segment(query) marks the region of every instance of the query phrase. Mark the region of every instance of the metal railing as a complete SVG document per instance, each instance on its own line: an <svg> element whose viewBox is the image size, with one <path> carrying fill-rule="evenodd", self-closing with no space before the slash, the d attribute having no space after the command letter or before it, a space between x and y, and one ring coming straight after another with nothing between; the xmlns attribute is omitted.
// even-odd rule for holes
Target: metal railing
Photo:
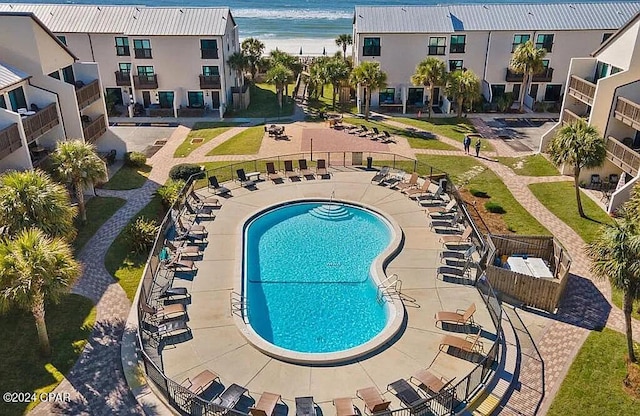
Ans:
<svg viewBox="0 0 640 416"><path fill-rule="evenodd" d="M588 81L575 75L571 75L569 85L569 94L574 97L584 102L589 105L593 105L594 95L595 97L596 84Z"/></svg>

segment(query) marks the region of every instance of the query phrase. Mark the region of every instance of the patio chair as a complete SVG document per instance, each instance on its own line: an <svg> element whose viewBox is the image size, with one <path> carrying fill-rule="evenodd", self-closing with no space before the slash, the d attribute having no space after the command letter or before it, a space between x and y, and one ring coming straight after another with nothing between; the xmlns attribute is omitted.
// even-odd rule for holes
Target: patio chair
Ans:
<svg viewBox="0 0 640 416"><path fill-rule="evenodd" d="M387 385L387 390L393 392L394 394L401 402L414 411L421 409L428 406L428 399L420 396L418 392L404 379L400 379Z"/></svg>
<svg viewBox="0 0 640 416"><path fill-rule="evenodd" d="M414 188L417 186L417 181L418 183L419 176L417 172L412 172L411 176L407 182L400 182L393 185L392 188L398 190L402 191L402 190Z"/></svg>
<svg viewBox="0 0 640 416"><path fill-rule="evenodd" d="M465 326L469 324L474 324L473 316L476 311L476 307L475 303L471 303L471 304L466 310L458 309L454 312L450 311L440 311L436 313L435 317L436 321L435 324L437 325L439 321L441 324L445 322L450 324L461 325Z"/></svg>
<svg viewBox="0 0 640 416"><path fill-rule="evenodd" d="M321 178L325 176L330 176L330 174L326 166L326 160L324 159L319 159L317 160L316 169L316 175L320 176Z"/></svg>
<svg viewBox="0 0 640 416"><path fill-rule="evenodd" d="M371 183L374 183L379 184L386 179L390 172L391 168L388 166L383 166L376 174L371 180Z"/></svg>
<svg viewBox="0 0 640 416"><path fill-rule="evenodd" d="M446 206L441 206L427 207L426 212L431 216L435 215L439 216L443 216L447 215L452 214L456 211L456 199L451 199Z"/></svg>
<svg viewBox="0 0 640 416"><path fill-rule="evenodd" d="M369 414L374 414L385 411L389 410L390 401L385 401L380 393L376 387L369 387L357 390L356 394L365 404L365 413L368 409Z"/></svg>
<svg viewBox="0 0 640 416"><path fill-rule="evenodd" d="M441 228L453 228L457 229L460 221L462 217L462 213L459 211L454 211L452 216L449 217L445 216L441 216L440 218L433 218L429 224L429 228L433 231L436 227Z"/></svg>
<svg viewBox="0 0 640 416"><path fill-rule="evenodd" d="M183 260L179 254L175 254L169 261L164 264L163 266L169 270L173 270L177 272L193 272L197 271L197 267L193 260L184 259Z"/></svg>
<svg viewBox="0 0 640 416"><path fill-rule="evenodd" d="M219 184L216 176L210 176L208 179L209 185L208 183L208 188L213 190L213 191L215 195L221 195L230 194L231 192L229 189Z"/></svg>
<svg viewBox="0 0 640 416"><path fill-rule="evenodd" d="M281 395L267 392L263 392L259 400L255 406L249 408L249 413L254 416L272 416L278 401L281 401Z"/></svg>
<svg viewBox="0 0 640 416"><path fill-rule="evenodd" d="M296 178L300 179L300 175L297 174L294 169L292 160L285 160L284 163L285 168L284 169L285 177L289 179Z"/></svg>
<svg viewBox="0 0 640 416"><path fill-rule="evenodd" d="M204 225L198 224L193 223L195 222L190 222L186 223L183 221L181 216L177 216L176 225L180 232L186 232L190 234L202 236L206 237L209 234Z"/></svg>
<svg viewBox="0 0 640 416"><path fill-rule="evenodd" d="M204 220L211 220L215 219L215 214L213 214L213 207L199 207L199 208L192 206L188 199L184 202L185 211L196 221L203 219Z"/></svg>
<svg viewBox="0 0 640 416"><path fill-rule="evenodd" d="M276 181L280 181L282 182L283 177L279 175L276 170L273 162L267 162L266 165L266 169L267 173L266 174L268 179L269 179L275 183Z"/></svg>
<svg viewBox="0 0 640 416"><path fill-rule="evenodd" d="M458 250L454 251L455 250L445 251L441 251L439 255L441 263L444 258L451 258L459 260L467 261L471 261L473 255L477 250L476 245L470 245L466 250L462 252Z"/></svg>
<svg viewBox="0 0 640 416"><path fill-rule="evenodd" d="M366 137L371 133L365 125L361 125L361 129L359 133L358 134L359 137Z"/></svg>
<svg viewBox="0 0 640 416"><path fill-rule="evenodd" d="M306 159L299 159L298 162L300 175L301 175L306 178L311 177L315 177L314 173L308 168Z"/></svg>
<svg viewBox="0 0 640 416"><path fill-rule="evenodd" d="M251 180L249 180L246 176L244 169L240 168L242 169L237 169L236 172L238 179L240 182L242 187L249 188L255 187L255 182Z"/></svg>
<svg viewBox="0 0 640 416"><path fill-rule="evenodd" d="M180 303L172 304L160 307L152 307L143 301L141 304L141 310L147 314L151 321L161 323L172 320L186 320L187 314L185 305Z"/></svg>
<svg viewBox="0 0 640 416"><path fill-rule="evenodd" d="M452 335L444 335L439 344L439 350L443 352L451 347L453 347L467 353L478 353L483 352L483 345L480 339L481 329L475 334L471 334L464 338Z"/></svg>
<svg viewBox="0 0 640 416"><path fill-rule="evenodd" d="M234 383L228 387L218 396L211 401L211 403L230 409L234 408L239 401L242 396L249 390Z"/></svg>
<svg viewBox="0 0 640 416"><path fill-rule="evenodd" d="M469 242L472 232L472 228L469 224L460 235L445 235L441 236L439 241L444 245L459 244L465 244Z"/></svg>
<svg viewBox="0 0 640 416"><path fill-rule="evenodd" d="M429 193L429 189L432 184L431 183L427 178L422 185L423 186L405 189L401 191L403 193L409 197L417 196Z"/></svg>
<svg viewBox="0 0 640 416"><path fill-rule="evenodd" d="M195 203L195 207L199 208L219 208L221 205L218 198L210 197L200 197L193 189L189 194Z"/></svg>
<svg viewBox="0 0 640 416"><path fill-rule="evenodd" d="M362 132L363 131L361 127L355 126L353 126L347 130L347 133L350 134L358 134Z"/></svg>
<svg viewBox="0 0 640 416"><path fill-rule="evenodd" d="M188 390L197 395L201 394L203 392L216 381L220 382L219 376L215 373L207 369L205 369L194 377L185 379L181 384L181 386L186 387Z"/></svg>
<svg viewBox="0 0 640 416"><path fill-rule="evenodd" d="M602 186L602 182L601 178L599 174L592 174L590 178L590 182L589 187L592 189L600 189Z"/></svg>
<svg viewBox="0 0 640 416"><path fill-rule="evenodd" d="M435 192L428 192L424 193L416 198L419 202L421 205L428 204L433 204L435 200L442 200L444 195L444 189L442 186L438 186L438 187Z"/></svg>
<svg viewBox="0 0 640 416"><path fill-rule="evenodd" d="M314 400L312 396L307 396L303 397L295 397L295 403L296 409L295 416L317 416L317 411L314 404Z"/></svg>
<svg viewBox="0 0 640 416"><path fill-rule="evenodd" d="M333 400L333 404L336 409L336 416L358 416L358 413L354 407L352 398L348 397L343 398L338 398Z"/></svg>
<svg viewBox="0 0 640 416"><path fill-rule="evenodd" d="M190 332L190 329L185 321L179 320L172 321L168 321L158 325L155 325L151 323L147 323L149 330L153 337L160 338L160 339L165 337L174 335L175 333L182 332Z"/></svg>
<svg viewBox="0 0 640 416"><path fill-rule="evenodd" d="M391 134L387 131L383 131L384 139L382 142L385 143L396 143L396 141Z"/></svg>
<svg viewBox="0 0 640 416"><path fill-rule="evenodd" d="M198 258L202 256L203 252L198 245L194 245L190 246L177 243L169 240L165 240L164 245L172 252L184 258Z"/></svg>
<svg viewBox="0 0 640 416"><path fill-rule="evenodd" d="M428 393L429 395L434 396L438 395L441 391L451 384L455 378L448 380L442 377L437 377L427 369L422 369L410 377L410 381L415 384L420 388Z"/></svg>
<svg viewBox="0 0 640 416"><path fill-rule="evenodd" d="M614 188L616 187L619 181L620 176L619 175L614 173L615 174L610 174L608 180L609 184Z"/></svg>
<svg viewBox="0 0 640 416"><path fill-rule="evenodd" d="M171 287L171 280L162 287L158 296L161 299L171 299L177 297L182 297L187 299L190 298L190 295L185 287L179 287L175 288Z"/></svg>

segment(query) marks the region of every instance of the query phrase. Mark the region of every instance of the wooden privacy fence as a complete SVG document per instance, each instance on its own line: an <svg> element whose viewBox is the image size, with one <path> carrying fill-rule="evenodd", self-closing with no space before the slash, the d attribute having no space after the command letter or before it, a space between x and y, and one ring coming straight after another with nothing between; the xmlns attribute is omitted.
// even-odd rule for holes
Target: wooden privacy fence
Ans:
<svg viewBox="0 0 640 416"><path fill-rule="evenodd" d="M489 247L486 274L494 290L516 299L525 305L554 313L558 306L565 288L571 263L571 258L563 247L555 238L548 236L489 235L487 240ZM554 278L542 278L516 272L497 265L497 259L514 255L541 258L547 263Z"/></svg>

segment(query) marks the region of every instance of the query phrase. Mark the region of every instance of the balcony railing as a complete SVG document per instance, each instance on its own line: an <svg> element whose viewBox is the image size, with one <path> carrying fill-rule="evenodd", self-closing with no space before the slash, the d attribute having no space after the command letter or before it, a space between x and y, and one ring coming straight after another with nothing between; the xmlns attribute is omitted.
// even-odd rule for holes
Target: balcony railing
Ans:
<svg viewBox="0 0 640 416"><path fill-rule="evenodd" d="M158 87L157 75L140 75L134 76L134 84L135 88L140 89L157 89Z"/></svg>
<svg viewBox="0 0 640 416"><path fill-rule="evenodd" d="M115 71L115 75L116 83L117 86L130 86L131 84L130 73L125 71Z"/></svg>
<svg viewBox="0 0 640 416"><path fill-rule="evenodd" d="M532 82L548 82L552 81L553 72L553 68L546 68L543 72L533 75ZM511 69L507 68L506 73L505 82L523 82L523 74L519 74L512 71Z"/></svg>
<svg viewBox="0 0 640 416"><path fill-rule="evenodd" d="M17 123L14 123L0 130L0 159L4 158L22 146L22 142L20 136L19 129Z"/></svg>
<svg viewBox="0 0 640 416"><path fill-rule="evenodd" d="M100 98L100 90L99 81L96 79L76 90L76 94L79 108L81 110L94 102Z"/></svg>
<svg viewBox="0 0 640 416"><path fill-rule="evenodd" d="M640 154L622 143L615 138L610 136L606 141L606 148L608 159L614 164L618 166L631 175L635 177L640 169Z"/></svg>
<svg viewBox="0 0 640 416"><path fill-rule="evenodd" d="M99 137L101 137L107 130L105 121L104 116L100 115L99 117L84 126L83 127L84 138L86 143L95 143Z"/></svg>
<svg viewBox="0 0 640 416"><path fill-rule="evenodd" d="M569 86L569 95L570 95L580 100L589 105L593 105L594 95L595 97L596 84L590 82L575 75L571 75Z"/></svg>
<svg viewBox="0 0 640 416"><path fill-rule="evenodd" d="M561 117L562 123L563 125L572 124L580 120L586 121L586 120L582 118L582 117L567 109L565 109L562 114L562 119Z"/></svg>
<svg viewBox="0 0 640 416"><path fill-rule="evenodd" d="M218 75L201 75L203 74L199 75L200 83L200 88L203 89L220 89L221 87L221 83L220 76Z"/></svg>
<svg viewBox="0 0 640 416"><path fill-rule="evenodd" d="M22 122L27 142L30 143L60 123L55 102L39 110L36 114L22 118Z"/></svg>
<svg viewBox="0 0 640 416"><path fill-rule="evenodd" d="M615 118L630 126L636 130L640 130L640 105L630 100L623 97L618 97L617 100L614 114Z"/></svg>

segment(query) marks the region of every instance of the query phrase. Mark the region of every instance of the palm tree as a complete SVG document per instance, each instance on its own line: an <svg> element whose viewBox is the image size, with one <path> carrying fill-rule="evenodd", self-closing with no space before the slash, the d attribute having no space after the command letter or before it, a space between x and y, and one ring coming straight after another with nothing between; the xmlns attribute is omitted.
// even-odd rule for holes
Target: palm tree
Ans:
<svg viewBox="0 0 640 416"><path fill-rule="evenodd" d="M625 318L626 333L628 352L630 361L636 362L632 334L632 312L634 300L640 298L640 230L636 218L630 216L628 212L624 212L622 218L615 220L613 224L605 224L593 242L588 245L587 252L592 260L590 268L591 272L598 277L609 280L612 285L624 292L623 311Z"/></svg>
<svg viewBox="0 0 640 416"><path fill-rule="evenodd" d="M267 71L267 82L271 83L275 85L278 100L278 104L281 109L282 107L282 98L283 92L285 85L289 83L293 75L292 71L285 66L281 63L276 63L272 68Z"/></svg>
<svg viewBox="0 0 640 416"><path fill-rule="evenodd" d="M71 183L74 189L78 204L80 216L83 223L87 221L84 197L84 190L98 182L103 181L107 179L107 171L105 163L99 158L93 145L79 140L70 140L72 141L59 142L56 149L51 156L52 163L60 180L65 183Z"/></svg>
<svg viewBox="0 0 640 416"><path fill-rule="evenodd" d="M371 95L372 90L381 89L386 87L387 74L380 69L380 64L376 62L366 61L363 62L352 70L350 78L351 84L355 86L359 85L365 89L365 120L368 120Z"/></svg>
<svg viewBox="0 0 640 416"><path fill-rule="evenodd" d="M447 93L457 101L457 116L461 118L463 110L463 106L465 102L472 102L480 96L480 80L471 70L458 70L449 74L446 87Z"/></svg>
<svg viewBox="0 0 640 416"><path fill-rule="evenodd" d="M581 202L580 196L579 179L580 173L583 168L593 168L603 165L606 155L605 141L601 137L595 127L588 125L582 120L577 121L561 128L551 142L548 150L552 161L557 165L567 164L574 166L574 183L579 214L581 217L585 217Z"/></svg>
<svg viewBox="0 0 640 416"><path fill-rule="evenodd" d="M71 204L68 192L63 186L55 182L44 171L36 170L35 171L9 172L0 175L0 227L4 227L6 234L15 235L22 230L35 227L41 230L46 234L53 237L62 237L68 240L72 239L75 234L73 219L76 215L76 210Z"/></svg>
<svg viewBox="0 0 640 416"><path fill-rule="evenodd" d="M0 243L0 300L3 306L14 305L31 311L35 320L41 351L46 357L51 353L45 318L45 301L50 300L56 302L62 294L67 293L70 287L79 276L81 271L80 264L73 258L71 246L60 237L50 238L38 229L33 228L20 231L14 239L4 238Z"/></svg>
<svg viewBox="0 0 640 416"><path fill-rule="evenodd" d="M298 75L302 72L302 65L297 57L277 49L270 52L271 67L278 63L282 64L292 72L292 79L296 79ZM288 82L285 86L285 95L288 96L289 95L288 88Z"/></svg>
<svg viewBox="0 0 640 416"><path fill-rule="evenodd" d="M333 87L332 106L335 111L336 97L339 93L340 85L349 80L350 68L347 62L337 56L328 60L325 66L326 81L330 83Z"/></svg>
<svg viewBox="0 0 640 416"><path fill-rule="evenodd" d="M342 48L343 52L344 59L346 60L346 52L348 45L352 45L353 43L353 39L351 34L341 34L335 39L336 45Z"/></svg>
<svg viewBox="0 0 640 416"><path fill-rule="evenodd" d="M433 94L433 90L436 86L445 84L446 80L446 69L444 61L433 57L429 57L419 63L414 74L411 77L411 82L417 86L421 85L429 88L428 118L431 118L432 103L434 99Z"/></svg>
<svg viewBox="0 0 640 416"><path fill-rule="evenodd" d="M245 55L243 51L238 51L230 55L227 61L231 69L237 72L237 78L241 80L241 85L244 85L244 75L245 71L249 68L249 64L247 56Z"/></svg>
<svg viewBox="0 0 640 416"><path fill-rule="evenodd" d="M265 47L264 43L255 38L248 38L242 41L241 48L243 52L247 58L248 64L252 79L252 82L255 83L255 77L258 71L259 67L260 60L264 51Z"/></svg>
<svg viewBox="0 0 640 416"><path fill-rule="evenodd" d="M524 100L526 93L529 89L529 85L533 75L540 73L544 70L543 60L546 55L546 50L537 48L535 46L531 40L519 45L514 52L510 64L510 68L514 73L523 74L523 93L520 94L519 107L519 111L523 111Z"/></svg>

